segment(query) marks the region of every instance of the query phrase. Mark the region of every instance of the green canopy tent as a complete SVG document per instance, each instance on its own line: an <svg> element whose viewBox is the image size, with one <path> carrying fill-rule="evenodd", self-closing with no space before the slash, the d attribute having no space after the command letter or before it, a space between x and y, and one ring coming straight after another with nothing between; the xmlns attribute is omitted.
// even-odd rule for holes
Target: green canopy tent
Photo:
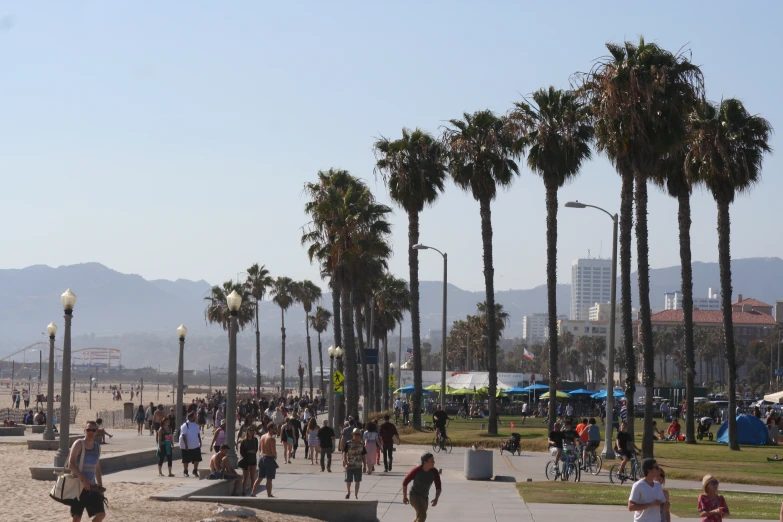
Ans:
<svg viewBox="0 0 783 522"><path fill-rule="evenodd" d="M569 394L558 390L557 392L556 390L556 397L559 398L569 398L570 396ZM546 399L550 396L549 392L546 392L539 397L542 399Z"/></svg>

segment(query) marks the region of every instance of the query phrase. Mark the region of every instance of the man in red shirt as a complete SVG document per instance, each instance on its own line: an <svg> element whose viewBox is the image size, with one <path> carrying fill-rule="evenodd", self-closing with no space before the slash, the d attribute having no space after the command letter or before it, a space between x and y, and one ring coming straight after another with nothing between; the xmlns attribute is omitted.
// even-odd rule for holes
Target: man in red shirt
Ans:
<svg viewBox="0 0 783 522"><path fill-rule="evenodd" d="M416 517L415 522L422 522L426 520L429 499L428 498L430 489L434 482L436 489L436 495L431 503L432 507L436 506L442 490L440 478L438 470L434 468L435 464L433 453L426 452L421 457L421 465L413 468L406 476L402 483L403 503L407 505L409 502L416 512ZM413 482L410 492L410 497L408 494L408 484Z"/></svg>

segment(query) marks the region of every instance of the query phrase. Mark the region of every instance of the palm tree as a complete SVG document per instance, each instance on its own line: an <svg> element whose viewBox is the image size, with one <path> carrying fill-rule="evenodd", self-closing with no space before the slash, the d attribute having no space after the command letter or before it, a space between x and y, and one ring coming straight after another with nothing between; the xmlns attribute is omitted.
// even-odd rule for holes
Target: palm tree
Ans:
<svg viewBox="0 0 783 522"><path fill-rule="evenodd" d="M253 323L256 328L256 396L260 398L261 381L260 358L261 353L260 348L259 309L259 304L264 298L272 284L273 280L265 266L256 263L247 269L247 277L244 283L244 290L253 300L255 313Z"/></svg>
<svg viewBox="0 0 783 522"><path fill-rule="evenodd" d="M281 308L281 396L285 398L285 361L286 339L285 316L286 312L295 301L294 291L295 287L294 281L288 277L278 277L273 284L271 293L273 297L272 301Z"/></svg>
<svg viewBox="0 0 783 522"><path fill-rule="evenodd" d="M557 226L558 190L567 182L577 176L583 162L591 157L590 143L594 135L587 107L579 100L574 92L558 90L551 86L547 89L541 89L532 94L532 103L525 101L516 103L509 118L518 128L519 139L516 146L519 151L527 151L527 163L529 168L542 177L546 191L547 225L547 270L548 324L550 332L557 332L557 307L556 298L557 276ZM557 337L551 334L549 341L550 345L550 386L554 386L558 378L557 370L558 366ZM549 429L553 429L556 418L557 402L556 394L550 394Z"/></svg>
<svg viewBox="0 0 783 522"><path fill-rule="evenodd" d="M237 326L240 331L248 324L252 324L255 308L255 304L249 299L246 290L243 285L236 283L232 280L228 280L221 286L213 286L209 295L203 298L209 303L205 309L205 320L207 324L218 324L227 332L229 331L230 319L231 315L229 311L226 299L231 292L236 291L243 296L242 303L238 315Z"/></svg>
<svg viewBox="0 0 783 522"><path fill-rule="evenodd" d="M730 205L738 194L747 193L760 179L764 153L772 151L768 141L773 127L761 116L751 115L738 99L724 99L719 106L706 102L697 106L690 119L690 151L686 159L686 164L697 180L703 182L715 199L718 211L717 223L719 259L723 314L723 333L728 370L729 394L729 412L735 412L737 359L732 319L732 286L730 246ZM739 450L736 419L732 413L729 417L729 449Z"/></svg>
<svg viewBox="0 0 783 522"><path fill-rule="evenodd" d="M402 138L392 141L383 137L375 142L374 149L377 160L375 172L380 172L389 190L389 195L394 202L406 211L408 218L408 261L410 278L411 320L414 375L413 410L413 422L415 429L421 429L421 413L422 375L419 302L418 252L414 247L419 241L419 215L425 207L433 204L443 190L447 173L443 146L428 133L417 128L412 132L403 127Z"/></svg>
<svg viewBox="0 0 783 522"><path fill-rule="evenodd" d="M303 281L294 283L293 294L296 301L302 304L305 314L306 339L308 359L309 385L310 398L313 399L313 371L311 347L310 332L310 313L314 304L321 300L322 293L321 289L310 280Z"/></svg>
<svg viewBox="0 0 783 522"><path fill-rule="evenodd" d="M319 364L321 369L320 387L322 397L325 396L323 373L324 368L323 364L322 347L321 334L327 330L333 314L321 306L317 306L314 314L309 318L310 324L317 333L318 341Z"/></svg>
<svg viewBox="0 0 783 522"><path fill-rule="evenodd" d="M626 270L630 274L630 213L634 202L636 207L637 264L639 289L641 334L644 359L645 406L643 452L645 458L653 456L653 440L652 427L654 372L654 353L649 296L649 252L647 228L647 181L653 178L661 160L679 145L685 134L685 118L701 85L701 71L681 53L676 55L640 38L638 46L628 41L623 45L607 44L611 56L597 63L583 89L591 98L593 112L596 118L595 128L599 150L607 153L623 179L621 214L626 220L624 228L621 220L621 252L625 248L625 259L621 259L624 278ZM626 311L630 304L630 292L623 288L624 335L628 337ZM629 200L633 186L633 203ZM636 377L629 372L629 380ZM629 408L629 419L633 415Z"/></svg>
<svg viewBox="0 0 783 522"><path fill-rule="evenodd" d="M498 187L508 188L519 173L519 169L514 159L517 154L514 150L513 132L509 127L506 119L497 117L488 109L471 114L465 113L462 120L456 119L450 120L451 127L447 128L444 134L444 140L448 149L449 169L455 184L473 196L479 202L481 222L485 285L489 332L488 347L489 396L494 398L497 390L497 346L495 312L494 274L491 210L491 202L496 198ZM490 399L488 433L497 435L497 413L495 401Z"/></svg>
<svg viewBox="0 0 783 522"><path fill-rule="evenodd" d="M389 383L389 363L388 334L393 331L401 322L405 311L410 310L410 293L406 282L386 272L379 280L375 299L377 308L376 331L382 335L383 345L383 403L382 409L390 407L389 400L388 387L385 383Z"/></svg>

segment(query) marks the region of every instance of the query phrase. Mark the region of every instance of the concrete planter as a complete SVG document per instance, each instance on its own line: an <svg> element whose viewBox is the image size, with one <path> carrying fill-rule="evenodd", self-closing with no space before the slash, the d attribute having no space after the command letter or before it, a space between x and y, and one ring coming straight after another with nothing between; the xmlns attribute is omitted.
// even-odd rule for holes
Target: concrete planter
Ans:
<svg viewBox="0 0 783 522"><path fill-rule="evenodd" d="M489 480L493 478L493 462L494 452L489 450L474 450L470 449L465 452L464 467L465 478L469 480Z"/></svg>

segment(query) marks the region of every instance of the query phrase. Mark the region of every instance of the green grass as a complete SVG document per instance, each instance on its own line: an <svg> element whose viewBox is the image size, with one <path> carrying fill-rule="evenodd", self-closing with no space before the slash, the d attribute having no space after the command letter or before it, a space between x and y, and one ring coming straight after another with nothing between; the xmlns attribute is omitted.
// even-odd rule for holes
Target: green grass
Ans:
<svg viewBox="0 0 783 522"><path fill-rule="evenodd" d="M626 487L612 487L602 484L556 482L525 482L516 484L518 491L526 503L582 504L627 506L630 489ZM751 519L778 519L783 495L723 492L732 518ZM672 514L680 517L699 518L696 507L699 491L691 490L669 489Z"/></svg>
<svg viewBox="0 0 783 522"><path fill-rule="evenodd" d="M783 447L759 446L742 446L741 451L729 451L726 445L705 440L693 445L677 442L656 441L654 448L655 456L666 469L668 479L700 480L705 474L711 473L723 482L783 487L783 462L767 462L766 457L778 454L783 458ZM540 420L532 418L522 425L521 418L502 417L503 425L499 427L499 436L489 436L486 431L487 419L452 420L448 428L448 434L455 447L468 447L477 442L491 448L497 448L497 443L507 439L512 431L522 434L522 450L545 452L547 448L547 430ZM399 432L403 443L430 445L435 435L433 431L418 431L406 427ZM641 448L641 434L636 435L636 444ZM608 469L613 462L606 462L603 469ZM718 427L713 425L712 431L716 434ZM482 421L486 429L481 430ZM509 426L513 421L515 428Z"/></svg>

